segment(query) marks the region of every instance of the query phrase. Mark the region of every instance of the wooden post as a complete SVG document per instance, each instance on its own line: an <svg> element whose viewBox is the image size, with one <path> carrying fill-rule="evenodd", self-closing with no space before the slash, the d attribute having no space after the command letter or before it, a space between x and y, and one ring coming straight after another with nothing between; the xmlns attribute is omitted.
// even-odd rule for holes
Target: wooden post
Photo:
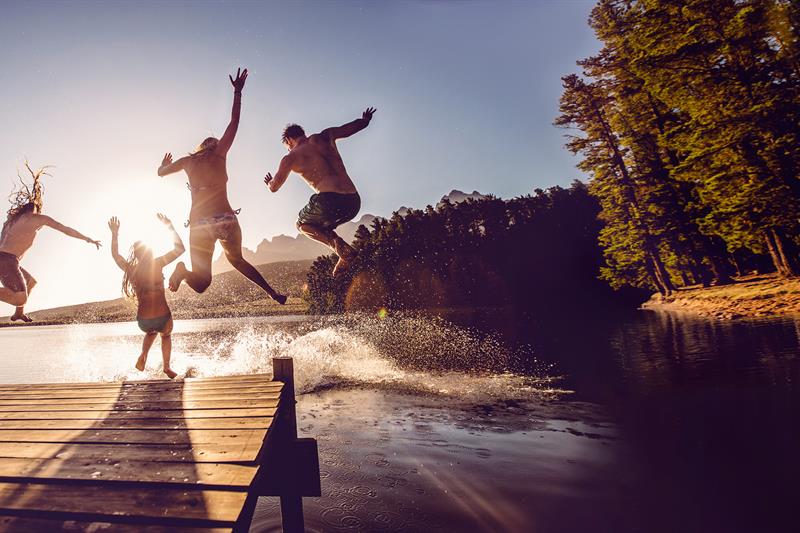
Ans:
<svg viewBox="0 0 800 533"><path fill-rule="evenodd" d="M296 404L293 371L293 359L289 357L273 357L273 381L281 381L283 385L280 402L278 418L280 437L280 447L281 453L293 453L297 437ZM285 533L304 532L304 520L302 502L302 496L297 493L293 493L280 496L283 529Z"/></svg>

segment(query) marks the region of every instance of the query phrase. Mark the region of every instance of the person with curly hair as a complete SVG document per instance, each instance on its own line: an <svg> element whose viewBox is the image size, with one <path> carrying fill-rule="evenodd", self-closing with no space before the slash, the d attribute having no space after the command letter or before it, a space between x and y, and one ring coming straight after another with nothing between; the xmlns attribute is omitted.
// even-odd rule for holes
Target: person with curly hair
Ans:
<svg viewBox="0 0 800 533"><path fill-rule="evenodd" d="M20 266L20 260L31 247L39 230L44 227L49 227L72 237L94 245L99 249L101 245L100 241L92 239L42 213L43 205L43 191L40 178L46 174L43 169L34 172L26 162L26 167L33 177L33 186L29 187L22 181L22 189L12 192L10 199L12 204L0 234L0 296L0 300L16 307L14 314L10 317L12 321L32 322L31 318L24 313L24 307L33 288L36 284L36 279L26 270Z"/></svg>

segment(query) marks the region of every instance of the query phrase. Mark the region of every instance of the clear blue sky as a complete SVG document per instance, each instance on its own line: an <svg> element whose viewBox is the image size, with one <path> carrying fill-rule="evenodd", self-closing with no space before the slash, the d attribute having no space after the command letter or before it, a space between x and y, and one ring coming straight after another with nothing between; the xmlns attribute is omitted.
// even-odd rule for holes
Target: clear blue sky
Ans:
<svg viewBox="0 0 800 533"><path fill-rule="evenodd" d="M278 140L283 125L295 121L311 132L352 120L368 105L378 108L370 128L339 145L349 171L362 194L364 213L388 215L401 205L423 207L455 188L512 197L581 177L572 156L563 149L563 132L551 125L557 111L561 76L575 70L575 60L594 53L599 46L586 23L592 0L517 2L379 2L339 1L293 2L47 2L4 4L0 25L0 116L4 122L0 152L0 188L11 189L17 169L27 157L33 165L54 164L54 177L46 180L45 212L91 236L109 242L106 220L114 213L122 218L122 247L138 237L135 229L148 223L159 209L181 223L188 215L189 197L182 174L160 179L155 172L165 151L181 156L209 135L220 136L228 122L232 95L227 75L242 65L251 72L245 89L241 127L228 159L231 204L243 209L241 216L245 246L253 247L265 237L296 233L293 220L311 192L295 175L276 196L266 191L261 180L266 171L274 171L285 150ZM41 282L31 299L31 309L118 297L119 277L105 247L99 254L83 243L44 230L23 263Z"/></svg>

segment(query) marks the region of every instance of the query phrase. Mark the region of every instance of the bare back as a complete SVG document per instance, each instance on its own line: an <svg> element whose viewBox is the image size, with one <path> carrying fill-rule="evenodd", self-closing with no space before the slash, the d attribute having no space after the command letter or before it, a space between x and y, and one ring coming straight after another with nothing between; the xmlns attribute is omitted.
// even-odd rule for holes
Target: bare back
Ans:
<svg viewBox="0 0 800 533"><path fill-rule="evenodd" d="M192 198L192 204L190 212L190 221L193 222L197 220L232 211L227 195L227 187L228 177L226 167L226 158L216 153L204 155L196 155L185 159L183 167L188 177Z"/></svg>
<svg viewBox="0 0 800 533"><path fill-rule="evenodd" d="M334 140L323 134L315 134L308 137L307 141L297 146L290 151L291 161L291 170L300 174L315 192L334 192L348 194L358 192L347 172Z"/></svg>
<svg viewBox="0 0 800 533"><path fill-rule="evenodd" d="M33 213L26 213L21 215L11 223L0 241L0 252L4 252L15 255L17 258L21 258L31 247L39 230L46 224L47 218L41 215Z"/></svg>

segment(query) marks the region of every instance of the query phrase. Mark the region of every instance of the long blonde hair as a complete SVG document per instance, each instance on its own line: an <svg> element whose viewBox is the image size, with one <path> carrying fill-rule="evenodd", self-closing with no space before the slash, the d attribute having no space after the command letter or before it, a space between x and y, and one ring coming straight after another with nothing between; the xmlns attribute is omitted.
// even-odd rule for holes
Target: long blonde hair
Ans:
<svg viewBox="0 0 800 533"><path fill-rule="evenodd" d="M126 261L127 266L124 271L122 282L122 292L126 297L134 300L137 298L136 289L136 284L134 279L137 268L139 265L139 258L137 253L144 245L141 241L137 241L131 246L129 255Z"/></svg>
<svg viewBox="0 0 800 533"><path fill-rule="evenodd" d="M194 151L189 154L193 157L206 157L209 155L213 154L219 143L219 139L212 137L208 137L202 141L202 143L196 147Z"/></svg>

